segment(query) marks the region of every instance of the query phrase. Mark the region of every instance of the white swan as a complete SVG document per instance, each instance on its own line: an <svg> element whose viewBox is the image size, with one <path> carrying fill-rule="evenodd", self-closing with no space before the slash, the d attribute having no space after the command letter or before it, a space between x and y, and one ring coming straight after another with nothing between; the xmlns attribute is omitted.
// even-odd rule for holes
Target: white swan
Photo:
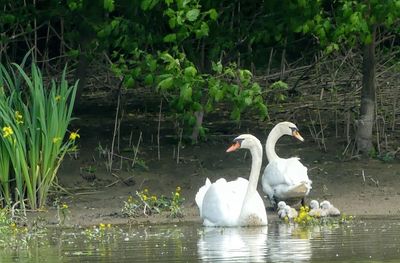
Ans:
<svg viewBox="0 0 400 263"><path fill-rule="evenodd" d="M215 183L211 183L207 177L205 185L200 188L196 195L196 203L200 211L200 215L203 220L203 225L208 226L239 226L262 225L267 225L267 216L263 200L257 191L257 184L260 173L262 160L262 147L260 141L252 135L247 134L243 134L234 139L233 144L226 152L231 152L241 148L245 148L250 150L252 157L252 163L249 181L240 177L237 180L228 182L223 178L218 179Z"/></svg>
<svg viewBox="0 0 400 263"><path fill-rule="evenodd" d="M301 200L304 206L304 199L309 193L311 189L311 183L312 183L307 174L307 169L299 160L299 158L295 157L285 159L278 156L275 151L275 146L278 139L284 135L289 135L293 136L301 141L304 141L297 128L296 125L290 122L280 122L272 129L267 139L266 146L266 154L269 162L262 177L262 184L263 190L267 195L269 199L274 206L280 200Z"/></svg>

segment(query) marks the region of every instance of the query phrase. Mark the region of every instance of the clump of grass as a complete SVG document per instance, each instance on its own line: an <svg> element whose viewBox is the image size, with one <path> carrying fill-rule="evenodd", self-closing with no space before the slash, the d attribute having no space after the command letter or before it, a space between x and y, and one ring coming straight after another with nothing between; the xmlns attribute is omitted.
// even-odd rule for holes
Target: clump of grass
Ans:
<svg viewBox="0 0 400 263"><path fill-rule="evenodd" d="M132 196L128 197L127 201L125 201L122 210L122 215L129 217L137 217L143 215L149 215L166 211L170 213L170 216L174 218L179 217L183 217L183 203L184 199L181 195L181 189L178 185L173 193L172 192L170 197L162 195L159 198L156 194L151 194L149 190L146 188L140 191L136 191L136 198Z"/></svg>
<svg viewBox="0 0 400 263"><path fill-rule="evenodd" d="M44 206L50 188L53 184L62 161L66 153L75 147L75 140L81 136L76 132L71 132L67 136L67 129L70 122L76 93L77 85L69 86L66 80L66 66L64 69L59 83L52 81L50 87L45 87L40 69L32 63L30 74L23 69L24 65L18 65L14 63L7 69L4 65L0 65L0 126L1 130L0 141L0 196L2 200L3 206L9 206L13 203L18 203L20 208L25 209L25 199L31 209L37 209Z"/></svg>

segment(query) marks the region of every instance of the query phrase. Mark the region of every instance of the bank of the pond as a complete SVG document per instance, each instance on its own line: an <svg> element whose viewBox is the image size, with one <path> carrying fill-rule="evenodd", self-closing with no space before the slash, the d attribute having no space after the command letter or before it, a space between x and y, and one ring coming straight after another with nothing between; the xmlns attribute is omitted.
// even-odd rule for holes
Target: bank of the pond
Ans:
<svg viewBox="0 0 400 263"><path fill-rule="evenodd" d="M173 156L176 151L176 144L163 144L160 148L160 157L159 161L157 145L145 137L140 147L138 158L146 165L132 169L129 162L125 162L120 167L117 158L114 166L119 168L111 173L106 170L106 160L98 154L98 138L82 142L79 158L68 157L62 165L59 176L59 184L66 190L52 196L59 199L58 203L67 205L64 226L83 226L103 224L148 223L155 224L177 222L200 222L198 211L194 201L195 194L207 177L214 181L221 177L232 180L240 176L247 177L250 169L249 155L242 151L229 154L225 152L232 135L195 146L188 145L181 148L179 154L179 164ZM384 162L376 159L362 160L345 160L341 154L342 148L339 142L333 140L327 144L328 152L321 151L316 144L310 141L303 143L296 142L290 138L285 138L280 141L277 151L282 157L299 156L308 169L313 188L308 200L315 199L322 200L327 199L347 215L366 216L400 215L400 207L398 203L400 192L400 165L398 161ZM181 189L181 196L185 198L183 206L184 217L180 218L171 218L167 212L130 218L124 217L121 211L129 196L135 197L135 192L146 189L158 196L171 194L178 185ZM51 201L45 212L29 213L30 223L39 218L49 225L60 224L56 208ZM265 201L269 218L277 216L271 209L269 202ZM92 171L89 177L84 172L88 170Z"/></svg>

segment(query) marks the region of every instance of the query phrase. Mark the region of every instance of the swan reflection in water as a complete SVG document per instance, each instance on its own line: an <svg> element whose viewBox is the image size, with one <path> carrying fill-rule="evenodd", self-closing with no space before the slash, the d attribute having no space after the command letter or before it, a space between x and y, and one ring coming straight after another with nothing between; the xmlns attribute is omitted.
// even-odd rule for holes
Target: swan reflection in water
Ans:
<svg viewBox="0 0 400 263"><path fill-rule="evenodd" d="M306 262L310 260L312 255L311 243L311 239L315 238L322 235L320 227L301 227L290 224L285 224L280 223L273 224L268 227L219 228L203 228L203 231L197 244L199 257L204 262L299 262Z"/></svg>
<svg viewBox="0 0 400 263"><path fill-rule="evenodd" d="M199 257L204 262L219 262L223 261L230 262L266 262L268 227L264 226L265 227L252 227L230 228L203 228L203 233L201 234L197 244Z"/></svg>

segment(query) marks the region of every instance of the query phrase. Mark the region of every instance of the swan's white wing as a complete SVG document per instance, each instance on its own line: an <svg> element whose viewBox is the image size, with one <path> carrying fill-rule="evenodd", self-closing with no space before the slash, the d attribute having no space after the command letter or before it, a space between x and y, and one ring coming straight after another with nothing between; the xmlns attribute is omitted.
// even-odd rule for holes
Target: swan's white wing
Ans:
<svg viewBox="0 0 400 263"><path fill-rule="evenodd" d="M210 226L232 226L237 225L238 220L247 188L248 182L246 179L240 178L234 181L228 182L225 179L221 178L211 185L205 195L202 204L202 217L204 220L204 224Z"/></svg>
<svg viewBox="0 0 400 263"><path fill-rule="evenodd" d="M285 161L281 163L281 170L287 180L288 181L292 184L297 184L303 182L308 182L310 181L307 173L307 168L300 162L299 158L291 158L287 159L284 159Z"/></svg>
<svg viewBox="0 0 400 263"><path fill-rule="evenodd" d="M294 158L284 159L279 158L269 163L265 169L262 179L262 184L264 192L271 198L275 195L282 197L286 195L285 192L289 192L300 185L302 185L308 189L303 193L307 194L311 188L311 181L308 177L307 172L307 168L300 162L298 158ZM292 194L296 197L296 192Z"/></svg>
<svg viewBox="0 0 400 263"><path fill-rule="evenodd" d="M208 190L211 185L211 181L207 178L205 183L206 184L201 187L200 188L196 194L195 199L195 201L198 207L200 212L200 217L202 214L202 205L204 197L204 196Z"/></svg>

